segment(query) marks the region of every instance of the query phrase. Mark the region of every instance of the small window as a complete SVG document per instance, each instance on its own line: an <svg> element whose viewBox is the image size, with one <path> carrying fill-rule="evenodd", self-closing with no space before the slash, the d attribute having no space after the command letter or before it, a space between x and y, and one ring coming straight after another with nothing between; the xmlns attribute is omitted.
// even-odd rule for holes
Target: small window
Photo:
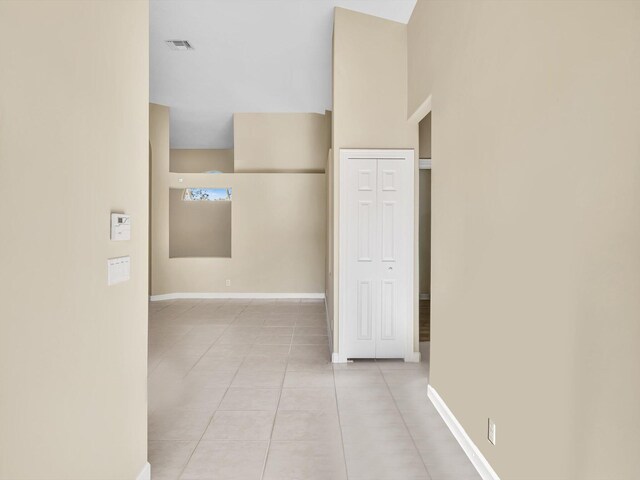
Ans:
<svg viewBox="0 0 640 480"><path fill-rule="evenodd" d="M183 193L182 200L187 201L232 201L232 188L186 188Z"/></svg>

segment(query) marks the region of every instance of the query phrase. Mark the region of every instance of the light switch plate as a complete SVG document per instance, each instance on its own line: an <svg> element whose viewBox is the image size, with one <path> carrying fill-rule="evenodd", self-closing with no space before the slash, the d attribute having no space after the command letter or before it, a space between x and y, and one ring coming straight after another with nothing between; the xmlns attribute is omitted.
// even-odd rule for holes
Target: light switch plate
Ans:
<svg viewBox="0 0 640 480"><path fill-rule="evenodd" d="M131 236L131 220L129 215L122 214L116 213L111 213L111 240L116 241L123 241L130 240Z"/></svg>
<svg viewBox="0 0 640 480"><path fill-rule="evenodd" d="M108 284L109 286L130 280L130 256L125 256L121 257L112 258L107 260L108 266Z"/></svg>

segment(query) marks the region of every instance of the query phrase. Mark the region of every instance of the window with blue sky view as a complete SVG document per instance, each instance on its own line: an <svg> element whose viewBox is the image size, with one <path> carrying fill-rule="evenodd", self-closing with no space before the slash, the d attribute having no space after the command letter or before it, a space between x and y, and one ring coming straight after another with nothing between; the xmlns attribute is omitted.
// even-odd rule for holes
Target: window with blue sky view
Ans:
<svg viewBox="0 0 640 480"><path fill-rule="evenodd" d="M184 190L183 199L185 201L232 201L232 188L188 188Z"/></svg>

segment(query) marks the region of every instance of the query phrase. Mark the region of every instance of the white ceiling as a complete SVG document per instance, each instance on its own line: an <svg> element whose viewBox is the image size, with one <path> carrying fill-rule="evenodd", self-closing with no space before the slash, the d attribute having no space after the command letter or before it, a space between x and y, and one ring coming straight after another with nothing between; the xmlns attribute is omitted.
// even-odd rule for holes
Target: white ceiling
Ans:
<svg viewBox="0 0 640 480"><path fill-rule="evenodd" d="M405 23L407 23L417 0L152 0L150 10L150 102L169 106L171 110L171 148L229 148L233 146L232 117L234 112L321 112L331 109L332 96L331 49L333 9L338 6ZM188 40L194 47L193 52L172 51L164 42L170 39Z"/></svg>

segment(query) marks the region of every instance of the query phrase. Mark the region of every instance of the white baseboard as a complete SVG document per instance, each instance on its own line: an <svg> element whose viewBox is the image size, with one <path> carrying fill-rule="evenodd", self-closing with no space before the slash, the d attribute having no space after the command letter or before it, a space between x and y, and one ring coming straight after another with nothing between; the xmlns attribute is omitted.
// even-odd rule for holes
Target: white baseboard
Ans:
<svg viewBox="0 0 640 480"><path fill-rule="evenodd" d="M187 293L175 293L156 295L150 296L150 301L156 301L182 299L325 299L324 293L230 293L217 292L215 293Z"/></svg>
<svg viewBox="0 0 640 480"><path fill-rule="evenodd" d="M334 353L336 352L332 353L332 363L348 363L348 362L347 358L342 356L338 353Z"/></svg>
<svg viewBox="0 0 640 480"><path fill-rule="evenodd" d="M137 474L136 480L151 480L151 467L149 463L150 462L146 462L144 466L138 475Z"/></svg>
<svg viewBox="0 0 640 480"><path fill-rule="evenodd" d="M428 293L422 293L419 295L419 299L422 300L430 300L430 294Z"/></svg>
<svg viewBox="0 0 640 480"><path fill-rule="evenodd" d="M404 360L408 363L419 363L421 360L421 352L410 352L410 353L406 355Z"/></svg>
<svg viewBox="0 0 640 480"><path fill-rule="evenodd" d="M432 386L428 384L427 395L443 419L458 442L483 480L500 480L497 474L475 444L473 442L444 401Z"/></svg>
<svg viewBox="0 0 640 480"><path fill-rule="evenodd" d="M330 351L333 355L333 331L330 324L329 310L328 308L326 295L325 294L324 300L326 316L327 328L327 332L329 344Z"/></svg>

